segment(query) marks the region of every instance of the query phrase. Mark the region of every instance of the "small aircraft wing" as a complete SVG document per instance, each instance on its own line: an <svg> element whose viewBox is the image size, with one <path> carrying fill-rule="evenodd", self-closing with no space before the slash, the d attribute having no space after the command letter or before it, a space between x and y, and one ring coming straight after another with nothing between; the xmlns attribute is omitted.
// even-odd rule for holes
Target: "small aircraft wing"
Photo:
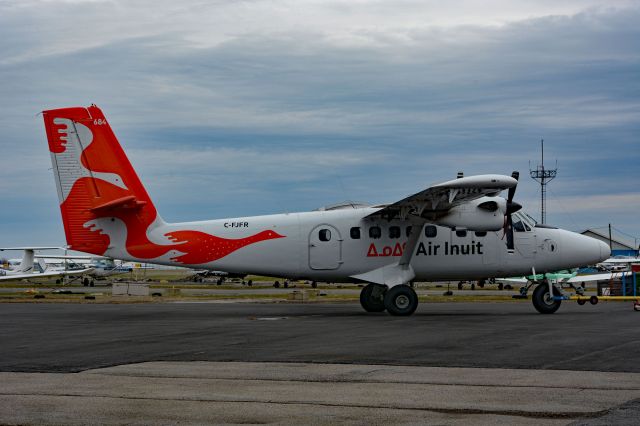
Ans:
<svg viewBox="0 0 640 426"><path fill-rule="evenodd" d="M601 264L631 264L640 263L640 258L610 258L601 262L599 263Z"/></svg>
<svg viewBox="0 0 640 426"><path fill-rule="evenodd" d="M16 280L27 279L35 279L55 277L67 276L89 274L95 270L92 268L86 268L84 269L75 270L59 271L55 271L39 273L29 273L9 274L0 276L0 281Z"/></svg>
<svg viewBox="0 0 640 426"><path fill-rule="evenodd" d="M530 281L537 281L539 282L546 278L558 283L565 284L581 283L586 282L607 281L613 279L621 279L623 274L624 273L616 273L606 272L595 274L581 275L558 273L537 274L536 276L519 277L501 278L497 278L496 282L515 284L525 284Z"/></svg>
<svg viewBox="0 0 640 426"><path fill-rule="evenodd" d="M368 217L381 217L389 219L396 217L405 218L412 215L430 220L434 220L447 214L451 208L485 196L494 196L507 189L514 188L517 184L517 180L510 176L490 174L491 175L479 175L460 178L435 185L387 206L369 215Z"/></svg>
<svg viewBox="0 0 640 426"><path fill-rule="evenodd" d="M508 284L526 284L528 281L528 279L524 277L510 277L508 278L496 278L495 281L499 283Z"/></svg>
<svg viewBox="0 0 640 426"><path fill-rule="evenodd" d="M571 278L563 282L572 283L590 282L599 281L606 281L614 279L621 279L624 273L616 272L615 273L609 272L604 273L593 274L585 275L578 275ZM627 273L627 277L631 274Z"/></svg>
<svg viewBox="0 0 640 426"><path fill-rule="evenodd" d="M35 255L35 258L54 259L58 259L62 260L66 259L73 260L83 260L104 259L109 259L108 257L100 256L78 255L80 256L64 255Z"/></svg>

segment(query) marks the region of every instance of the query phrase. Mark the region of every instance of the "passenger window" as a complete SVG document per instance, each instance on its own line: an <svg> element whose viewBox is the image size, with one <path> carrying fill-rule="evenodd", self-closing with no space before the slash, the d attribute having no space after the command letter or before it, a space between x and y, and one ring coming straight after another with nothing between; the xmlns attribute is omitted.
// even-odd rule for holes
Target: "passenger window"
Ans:
<svg viewBox="0 0 640 426"><path fill-rule="evenodd" d="M359 239L361 238L360 227L352 227L350 230L350 235L352 239Z"/></svg>
<svg viewBox="0 0 640 426"><path fill-rule="evenodd" d="M320 241L330 241L331 237L331 233L329 229L323 229L319 231L319 237Z"/></svg>
<svg viewBox="0 0 640 426"><path fill-rule="evenodd" d="M425 227L425 236L428 238L435 238L437 235L437 230L436 226L432 225L428 225L426 226Z"/></svg>
<svg viewBox="0 0 640 426"><path fill-rule="evenodd" d="M374 239L378 239L381 237L382 231L381 233L381 228L377 226L374 226L369 228L369 237Z"/></svg>
<svg viewBox="0 0 640 426"><path fill-rule="evenodd" d="M463 238L467 236L467 231L465 230L456 230L456 236L462 238Z"/></svg>
<svg viewBox="0 0 640 426"><path fill-rule="evenodd" d="M401 233L400 227L398 226L391 226L389 229L389 238L394 239L396 239L400 237Z"/></svg>
<svg viewBox="0 0 640 426"><path fill-rule="evenodd" d="M475 236L478 237L485 237L487 234L487 232L485 231L475 231Z"/></svg>
<svg viewBox="0 0 640 426"><path fill-rule="evenodd" d="M409 237L410 237L410 236L412 232L412 226L407 226L406 229L406 236Z"/></svg>

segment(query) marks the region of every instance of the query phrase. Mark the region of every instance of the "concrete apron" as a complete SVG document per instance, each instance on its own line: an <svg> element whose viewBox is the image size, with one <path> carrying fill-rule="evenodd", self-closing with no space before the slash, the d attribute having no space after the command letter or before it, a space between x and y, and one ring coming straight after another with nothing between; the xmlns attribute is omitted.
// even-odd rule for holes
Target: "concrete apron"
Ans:
<svg viewBox="0 0 640 426"><path fill-rule="evenodd" d="M571 371L420 367L338 364L217 362L146 362L85 371L80 373L0 373L0 424L107 424L298 423L337 423L370 424L374 423L505 424L564 424L581 419L595 419L629 400L640 398L640 373L581 372Z"/></svg>

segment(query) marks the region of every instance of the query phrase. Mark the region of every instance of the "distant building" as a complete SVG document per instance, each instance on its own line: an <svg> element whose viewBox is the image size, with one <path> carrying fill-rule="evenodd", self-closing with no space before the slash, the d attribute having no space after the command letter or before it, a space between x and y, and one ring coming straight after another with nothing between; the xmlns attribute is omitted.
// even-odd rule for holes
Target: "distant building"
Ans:
<svg viewBox="0 0 640 426"><path fill-rule="evenodd" d="M612 236L611 243L612 252L612 256L638 256L638 247L634 247L634 244L630 242L625 242L614 236ZM583 235L591 237L599 240L605 242L608 246L610 243L609 236L607 232L603 232L599 230L588 229L580 233Z"/></svg>

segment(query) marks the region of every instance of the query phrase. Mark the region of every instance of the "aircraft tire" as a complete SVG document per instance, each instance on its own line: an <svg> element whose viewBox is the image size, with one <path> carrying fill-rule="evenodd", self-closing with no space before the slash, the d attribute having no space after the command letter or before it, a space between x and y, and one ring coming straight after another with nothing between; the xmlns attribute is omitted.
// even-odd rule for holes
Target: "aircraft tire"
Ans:
<svg viewBox="0 0 640 426"><path fill-rule="evenodd" d="M408 316L413 314L417 308L418 304L418 299L417 295L413 289L406 285L400 285L393 287L387 291L384 297L384 304L386 309L391 315L398 316Z"/></svg>
<svg viewBox="0 0 640 426"><path fill-rule="evenodd" d="M379 290L375 287L379 286L376 284L369 284L361 290L360 299L360 303L364 310L368 312L382 312L386 309L384 301L384 292L375 292L380 294L378 297L374 296L374 290Z"/></svg>
<svg viewBox="0 0 640 426"><path fill-rule="evenodd" d="M561 304L561 300L554 300L550 299L549 294L548 285L545 283L536 286L535 290L533 292L532 297L532 301L535 308L539 313L544 314L552 314L556 312L559 308ZM554 287L554 295L557 295L557 291Z"/></svg>

